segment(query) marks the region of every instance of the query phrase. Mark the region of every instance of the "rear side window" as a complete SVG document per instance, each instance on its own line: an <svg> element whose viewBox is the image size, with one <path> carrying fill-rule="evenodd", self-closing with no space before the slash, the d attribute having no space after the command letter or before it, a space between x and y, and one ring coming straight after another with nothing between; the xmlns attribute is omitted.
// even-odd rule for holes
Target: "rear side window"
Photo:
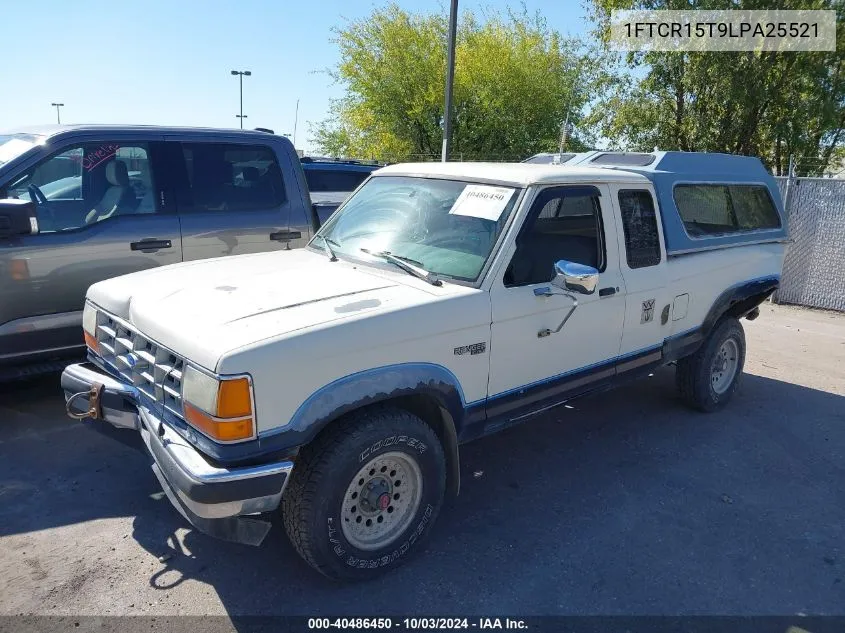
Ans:
<svg viewBox="0 0 845 633"><path fill-rule="evenodd" d="M183 143L182 147L187 173L189 190L187 198L189 210L197 212L232 212L271 209L279 207L285 200L285 194L282 174L274 152L269 147L232 144L208 143Z"/></svg>
<svg viewBox="0 0 845 633"><path fill-rule="evenodd" d="M655 209L651 193L646 190L620 190L618 196L624 232L627 261L629 268L633 269L657 265L661 260L659 237Z"/></svg>
<svg viewBox="0 0 845 633"><path fill-rule="evenodd" d="M310 192L350 192L357 188L369 175L367 171L341 170L313 169L305 168L305 176Z"/></svg>
<svg viewBox="0 0 845 633"><path fill-rule="evenodd" d="M779 217L767 188L760 185L685 184L676 186L674 190L675 203L688 234L693 237L727 234L743 231L779 228L781 224Z"/></svg>

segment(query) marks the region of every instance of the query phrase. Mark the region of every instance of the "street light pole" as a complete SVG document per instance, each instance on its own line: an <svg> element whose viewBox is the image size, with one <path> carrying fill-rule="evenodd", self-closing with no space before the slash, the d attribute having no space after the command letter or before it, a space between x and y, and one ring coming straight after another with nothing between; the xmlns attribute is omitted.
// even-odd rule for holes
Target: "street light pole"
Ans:
<svg viewBox="0 0 845 633"><path fill-rule="evenodd" d="M231 70L231 75L235 75L239 76L240 98L240 114L235 116L240 119L240 128L243 129L243 119L248 117L243 114L243 76L251 76L251 71L247 70L243 71Z"/></svg>
<svg viewBox="0 0 845 633"><path fill-rule="evenodd" d="M298 110L300 99L297 99L296 103L295 120L293 134L293 143L295 149L296 143L296 137L298 118Z"/></svg>
<svg viewBox="0 0 845 633"><path fill-rule="evenodd" d="M451 121L452 97L454 73L456 29L457 20L458 0L451 0L448 37L447 46L447 69L445 95L443 135L442 152L441 160L445 163L448 159L451 133Z"/></svg>
<svg viewBox="0 0 845 633"><path fill-rule="evenodd" d="M62 107L65 105L62 103L52 103L51 105L55 107L56 107L57 115L57 122L60 126L61 123L60 116L60 107Z"/></svg>

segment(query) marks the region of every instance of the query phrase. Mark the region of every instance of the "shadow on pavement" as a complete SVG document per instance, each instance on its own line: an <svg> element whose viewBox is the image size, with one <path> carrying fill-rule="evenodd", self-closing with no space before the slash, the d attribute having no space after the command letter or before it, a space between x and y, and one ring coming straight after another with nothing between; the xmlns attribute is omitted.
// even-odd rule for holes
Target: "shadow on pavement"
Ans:
<svg viewBox="0 0 845 633"><path fill-rule="evenodd" d="M44 425L43 434L30 437L17 426L11 441L4 428L0 445L0 535L20 533L104 517L135 516L132 537L152 554L172 553L167 569L150 577L149 584L164 591L188 580L209 584L231 615L296 614L358 615L488 613L652 614L832 612L845 613L842 549L845 526L845 397L747 374L735 400L721 413L706 415L689 411L675 398L672 370L666 367L651 378L558 409L541 418L462 448L462 494L444 508L426 551L395 572L365 584L337 585L317 575L295 554L278 519L260 549L217 541L193 531L176 533L186 524L167 502L149 497L159 489L144 454L78 427L63 430L42 416L59 414L55 402L44 400L31 424Z"/></svg>

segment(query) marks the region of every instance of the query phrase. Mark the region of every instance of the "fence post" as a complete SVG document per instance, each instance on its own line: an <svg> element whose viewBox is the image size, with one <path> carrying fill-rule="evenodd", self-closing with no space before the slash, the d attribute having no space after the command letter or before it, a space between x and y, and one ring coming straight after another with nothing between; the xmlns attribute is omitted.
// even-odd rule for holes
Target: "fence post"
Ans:
<svg viewBox="0 0 845 633"><path fill-rule="evenodd" d="M793 196L796 183L795 172L795 164L794 155L790 153L787 178L786 182L783 202L785 219L788 231L791 210L791 203ZM770 297L770 301L774 303L779 303L777 289Z"/></svg>

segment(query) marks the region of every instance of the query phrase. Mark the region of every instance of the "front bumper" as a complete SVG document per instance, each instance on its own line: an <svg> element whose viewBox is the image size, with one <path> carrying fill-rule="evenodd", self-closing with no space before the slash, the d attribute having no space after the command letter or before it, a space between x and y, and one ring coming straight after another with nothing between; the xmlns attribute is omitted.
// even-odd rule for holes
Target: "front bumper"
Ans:
<svg viewBox="0 0 845 633"><path fill-rule="evenodd" d="M140 432L146 448L153 460L152 468L172 504L197 529L217 538L255 545L260 544L270 527L269 522L246 516L277 510L294 462L285 460L245 467L221 468L211 463L169 425L163 423L134 387L116 379L91 363L69 365L62 374L61 382L66 398L68 414L76 418L92 419L98 424L105 422L114 427L134 429Z"/></svg>

